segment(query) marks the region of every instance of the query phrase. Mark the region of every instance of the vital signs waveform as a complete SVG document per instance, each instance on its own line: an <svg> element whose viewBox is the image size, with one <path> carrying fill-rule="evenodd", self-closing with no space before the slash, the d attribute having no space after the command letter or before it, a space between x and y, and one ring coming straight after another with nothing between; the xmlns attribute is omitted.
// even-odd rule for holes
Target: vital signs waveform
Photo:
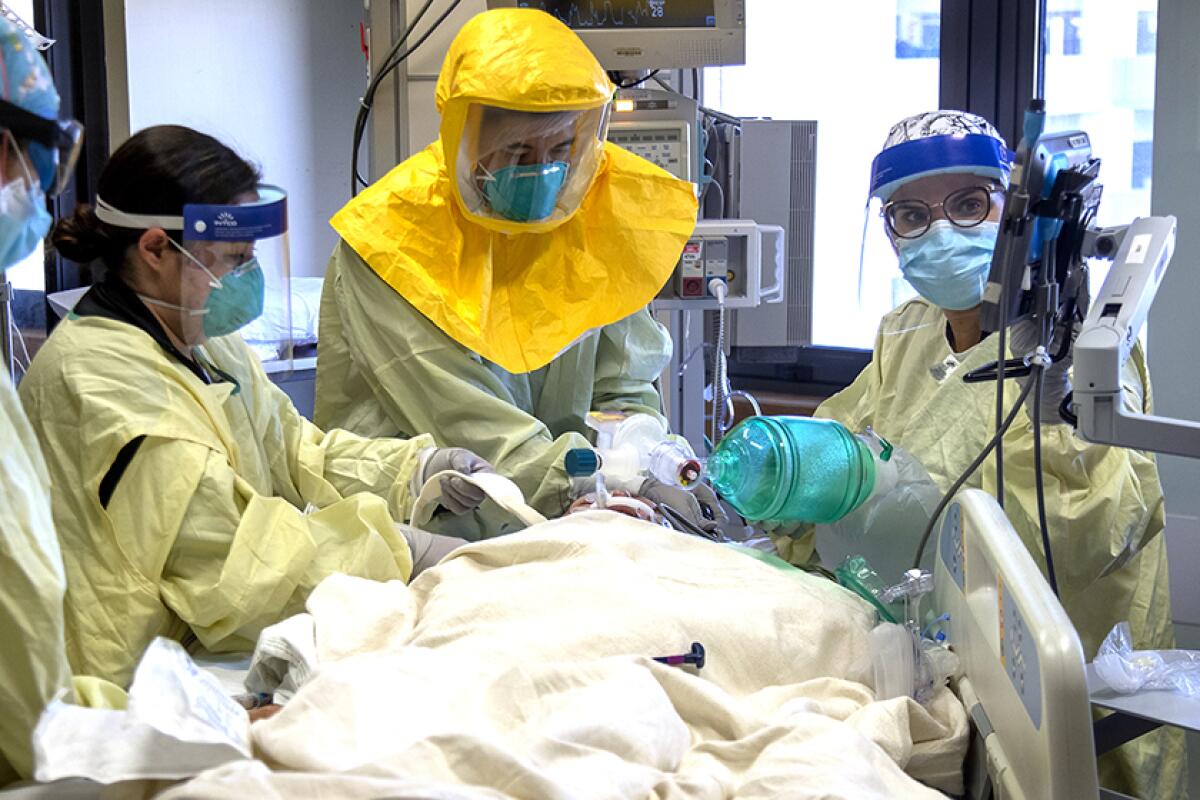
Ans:
<svg viewBox="0 0 1200 800"><path fill-rule="evenodd" d="M520 6L540 9L553 15L572 28L579 29L593 28L648 27L666 26L681 27L712 26L712 2L689 0L556 0L522 0Z"/></svg>

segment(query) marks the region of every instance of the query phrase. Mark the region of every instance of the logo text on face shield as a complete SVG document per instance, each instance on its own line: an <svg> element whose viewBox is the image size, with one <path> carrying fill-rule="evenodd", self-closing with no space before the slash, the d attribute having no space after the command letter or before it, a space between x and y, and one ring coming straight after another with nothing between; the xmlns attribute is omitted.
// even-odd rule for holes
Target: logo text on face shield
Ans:
<svg viewBox="0 0 1200 800"><path fill-rule="evenodd" d="M222 227L236 227L238 224L237 220L231 212L225 211L219 213L214 220L214 225Z"/></svg>

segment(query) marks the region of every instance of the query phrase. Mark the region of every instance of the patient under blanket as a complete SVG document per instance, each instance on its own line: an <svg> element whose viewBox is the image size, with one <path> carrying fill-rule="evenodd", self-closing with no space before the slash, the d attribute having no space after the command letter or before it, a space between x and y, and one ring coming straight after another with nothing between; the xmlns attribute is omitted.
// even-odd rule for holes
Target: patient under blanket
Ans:
<svg viewBox="0 0 1200 800"><path fill-rule="evenodd" d="M335 576L320 584L308 602L316 664L312 675L280 714L251 728L257 761L234 762L203 774L165 796L178 797L664 798L920 798L960 791L968 725L961 704L943 688L927 709L906 698L874 703L867 643L874 615L863 601L823 578L770 566L728 547L607 512L588 512L462 548L408 586ZM703 643L708 657L702 670L663 665L652 657L686 653L693 642Z"/></svg>

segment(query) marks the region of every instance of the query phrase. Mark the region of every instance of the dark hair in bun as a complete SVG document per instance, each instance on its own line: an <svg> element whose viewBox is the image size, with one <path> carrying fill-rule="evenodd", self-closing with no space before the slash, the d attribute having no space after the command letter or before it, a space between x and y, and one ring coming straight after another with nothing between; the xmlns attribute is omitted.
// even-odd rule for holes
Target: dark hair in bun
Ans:
<svg viewBox="0 0 1200 800"><path fill-rule="evenodd" d="M161 216L180 216L186 203L230 203L238 196L254 190L260 179L258 170L216 139L185 126L163 125L144 129L130 138L112 154L99 179L98 195L115 208L127 213ZM84 265L100 258L109 270L119 272L124 265L127 249L138 241L144 231L113 226L98 219L91 204L80 204L71 215L59 221L51 235L51 243L67 259ZM179 232L167 231L178 240Z"/></svg>

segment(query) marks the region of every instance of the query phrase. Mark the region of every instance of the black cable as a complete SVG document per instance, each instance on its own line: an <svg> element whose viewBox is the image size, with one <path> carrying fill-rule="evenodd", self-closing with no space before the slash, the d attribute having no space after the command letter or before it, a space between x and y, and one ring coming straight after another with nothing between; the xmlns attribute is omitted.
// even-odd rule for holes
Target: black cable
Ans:
<svg viewBox="0 0 1200 800"><path fill-rule="evenodd" d="M714 119L732 124L741 128L742 120L737 117L700 105L697 109L704 115Z"/></svg>
<svg viewBox="0 0 1200 800"><path fill-rule="evenodd" d="M393 71L416 51L440 26L451 13L461 4L462 0L453 0L422 36L402 53L398 52L431 5L434 0L426 0L411 23L397 40L384 60L382 68L371 80L361 102L356 121L352 151L352 173L351 194L356 196L359 183L365 186L369 183L362 178L358 171L358 155L375 94L381 82Z"/></svg>
<svg viewBox="0 0 1200 800"><path fill-rule="evenodd" d="M1060 417L1073 427L1078 427L1078 418L1073 409L1073 392L1068 392L1060 405L1059 410Z"/></svg>
<svg viewBox="0 0 1200 800"><path fill-rule="evenodd" d="M1009 303L1009 297L1012 290L1009 277L1006 273L1002 279L1000 317L998 335L998 352L997 365L1007 364L1007 334ZM996 437L996 495L999 508L1004 509L1004 478L1002 437ZM1004 413L1004 383L1006 379L1003 366L1000 365L996 383L995 426L998 434L1001 430Z"/></svg>
<svg viewBox="0 0 1200 800"><path fill-rule="evenodd" d="M659 69L655 69L646 76L631 82L625 83L617 83L616 86L620 89L628 89L636 87L655 77L660 71Z"/></svg>
<svg viewBox="0 0 1200 800"><path fill-rule="evenodd" d="M1037 513L1046 564L1048 580L1056 598L1059 594L1051 547L1045 505L1043 471L1041 447L1041 405L1044 382L1045 365L1039 364L1034 367L1035 375L1034 403L1032 416Z"/></svg>
<svg viewBox="0 0 1200 800"><path fill-rule="evenodd" d="M377 87L388 65L397 54L409 36L431 6L434 0L426 0L415 16L411 24L406 25L404 30L394 43L380 64L379 71L369 80L363 96L360 100L360 107L356 115L352 146L352 164L351 195L356 195L359 183L367 185L358 170L359 151L366 123Z"/></svg>
<svg viewBox="0 0 1200 800"><path fill-rule="evenodd" d="M946 492L931 516L919 544L913 568L920 568L926 546L940 516L964 484L987 458L1011 425L1033 387L1033 382L1026 382L1008 416L989 443Z"/></svg>

